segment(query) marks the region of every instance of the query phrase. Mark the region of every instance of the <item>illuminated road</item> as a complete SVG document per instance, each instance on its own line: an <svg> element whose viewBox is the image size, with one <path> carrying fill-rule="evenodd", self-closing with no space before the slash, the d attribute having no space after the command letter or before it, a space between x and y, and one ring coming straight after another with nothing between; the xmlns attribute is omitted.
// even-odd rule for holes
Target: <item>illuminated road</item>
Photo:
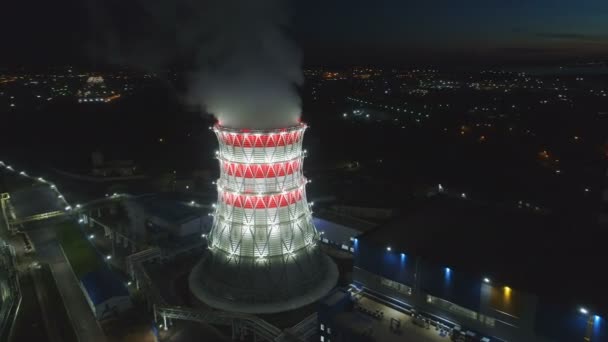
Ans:
<svg viewBox="0 0 608 342"><path fill-rule="evenodd" d="M96 342L106 341L104 333L93 314L80 287L77 279L61 250L59 243L57 241L53 230L48 227L44 227L30 232L30 236L37 250L41 262L48 262L67 310L70 320L77 335L80 341L87 341Z"/></svg>

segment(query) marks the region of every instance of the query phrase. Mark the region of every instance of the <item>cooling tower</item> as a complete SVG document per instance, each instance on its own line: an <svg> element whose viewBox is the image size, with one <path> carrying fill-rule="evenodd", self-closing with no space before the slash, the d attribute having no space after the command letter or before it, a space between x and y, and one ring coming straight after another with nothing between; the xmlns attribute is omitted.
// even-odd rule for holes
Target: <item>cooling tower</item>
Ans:
<svg viewBox="0 0 608 342"><path fill-rule="evenodd" d="M208 252L192 271L189 281L191 290L196 297L210 306L224 310L251 313L271 313L291 310L314 302L329 292L336 283L338 275L337 268L331 259L321 252L318 244L319 236L313 224L311 210L306 198L305 188L307 181L303 174L303 161L305 154L302 150L302 139L307 126L303 124L283 129L263 130L231 129L217 124L213 128L219 143L219 150L215 153L220 165L220 177L217 182L218 200L215 208L213 225L208 238Z"/></svg>

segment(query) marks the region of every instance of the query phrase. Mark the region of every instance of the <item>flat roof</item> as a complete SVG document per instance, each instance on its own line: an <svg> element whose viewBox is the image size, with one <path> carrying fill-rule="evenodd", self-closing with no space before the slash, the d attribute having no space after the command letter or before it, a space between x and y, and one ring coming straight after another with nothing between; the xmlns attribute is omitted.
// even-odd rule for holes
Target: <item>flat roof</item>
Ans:
<svg viewBox="0 0 608 342"><path fill-rule="evenodd" d="M383 248L390 246L393 251L419 257L439 265L466 272L474 276L487 277L514 288L535 294L542 298L557 298L559 303L589 306L596 312L608 313L608 279L605 275L605 262L608 258L608 232L584 218L561 217L555 214L541 214L524 209L499 207L467 199L452 198L442 195L436 195L413 203L402 215L360 236L359 239L370 241Z"/></svg>
<svg viewBox="0 0 608 342"><path fill-rule="evenodd" d="M360 232L364 232L368 231L372 229L379 224L372 222L354 217L329 210L322 210L317 213L316 211L313 217L315 217L338 224L356 230Z"/></svg>
<svg viewBox="0 0 608 342"><path fill-rule="evenodd" d="M188 204L177 199L157 194L143 196L133 200L140 204L148 215L153 215L161 219L170 223L181 223L189 221L196 218L200 218L208 210L197 207L188 205Z"/></svg>
<svg viewBox="0 0 608 342"><path fill-rule="evenodd" d="M102 268L97 270L89 272L82 277L81 282L85 288L93 304L98 305L114 297L128 297L129 293L123 281L117 275L107 268Z"/></svg>

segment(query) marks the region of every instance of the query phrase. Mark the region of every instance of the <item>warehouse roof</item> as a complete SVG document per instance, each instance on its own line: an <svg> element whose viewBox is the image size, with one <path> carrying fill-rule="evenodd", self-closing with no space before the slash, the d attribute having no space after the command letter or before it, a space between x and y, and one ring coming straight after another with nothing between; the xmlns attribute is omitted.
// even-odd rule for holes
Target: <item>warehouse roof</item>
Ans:
<svg viewBox="0 0 608 342"><path fill-rule="evenodd" d="M112 298L116 297L129 296L129 293L124 283L117 275L107 268L103 268L90 272L86 274L81 278L81 282L93 304L98 305Z"/></svg>
<svg viewBox="0 0 608 342"><path fill-rule="evenodd" d="M421 257L434 263L483 277L488 276L510 286L543 296L560 298L591 307L596 311L608 312L608 297L604 293L608 286L608 278L604 276L604 271L598 267L598 260L608 260L608 249L604 247L608 233L596 226L581 223L569 218L540 214L526 210L493 206L486 203L437 195L416 203L399 217L359 237L384 248L390 246L393 251Z"/></svg>

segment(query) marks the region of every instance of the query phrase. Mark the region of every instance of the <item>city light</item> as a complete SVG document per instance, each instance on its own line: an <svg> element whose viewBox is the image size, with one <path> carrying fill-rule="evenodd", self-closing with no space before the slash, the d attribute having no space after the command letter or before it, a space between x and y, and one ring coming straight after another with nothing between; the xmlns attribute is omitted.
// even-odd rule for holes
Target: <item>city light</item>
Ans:
<svg viewBox="0 0 608 342"><path fill-rule="evenodd" d="M94 234L91 234L88 236L89 240L95 239L94 238Z"/></svg>
<svg viewBox="0 0 608 342"><path fill-rule="evenodd" d="M486 278L483 279L484 283L490 283L490 279L486 277Z"/></svg>
<svg viewBox="0 0 608 342"><path fill-rule="evenodd" d="M582 314L586 315L588 314L588 310L586 308L582 307L580 309L579 307L579 312Z"/></svg>
<svg viewBox="0 0 608 342"><path fill-rule="evenodd" d="M106 260L109 260L113 257L111 255L107 255L106 258Z"/></svg>
<svg viewBox="0 0 608 342"><path fill-rule="evenodd" d="M385 249L390 252L391 251L391 247L389 246Z"/></svg>

